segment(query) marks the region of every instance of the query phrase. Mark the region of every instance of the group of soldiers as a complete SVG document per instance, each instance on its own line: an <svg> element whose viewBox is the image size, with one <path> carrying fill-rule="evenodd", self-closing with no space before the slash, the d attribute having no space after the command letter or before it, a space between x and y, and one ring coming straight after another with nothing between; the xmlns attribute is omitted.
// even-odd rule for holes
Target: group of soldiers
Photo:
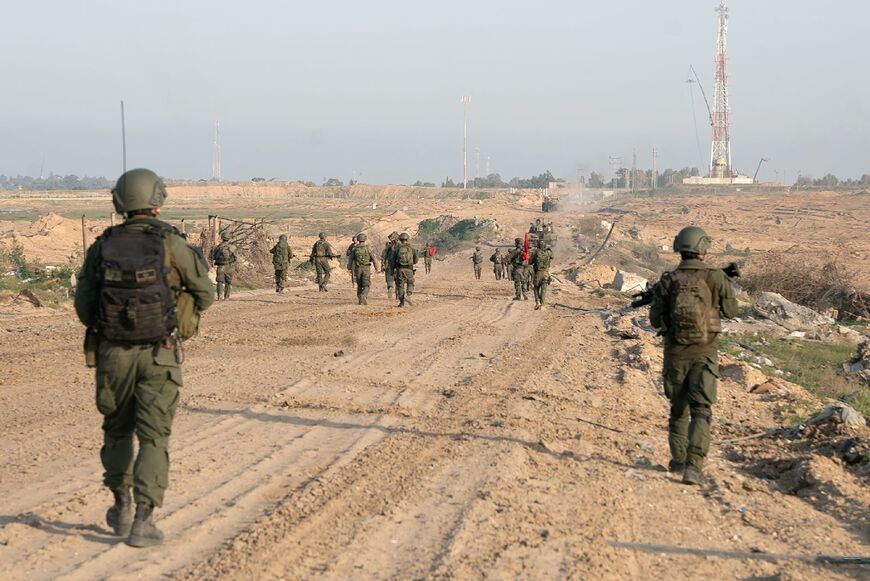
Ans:
<svg viewBox="0 0 870 581"><path fill-rule="evenodd" d="M544 223L541 219L537 219L535 222L531 223L530 222L529 233L533 234L538 233L553 233L554 229L552 221Z"/></svg>
<svg viewBox="0 0 870 581"><path fill-rule="evenodd" d="M525 250L522 238L516 238L514 248L504 254L498 247L489 259L493 264L493 270L496 280L510 280L514 283L515 295L513 300L528 300L528 295L531 291L535 299L535 310L544 308L548 287L551 281L549 269L554 257L552 249L543 240L539 240L534 249ZM475 277L480 280L480 264L483 258L479 246L473 256Z"/></svg>
<svg viewBox="0 0 870 581"><path fill-rule="evenodd" d="M115 499L105 514L108 526L131 546L146 547L163 543L163 533L154 525L153 511L162 504L168 481L169 464L168 445L182 381L183 341L197 334L200 314L215 301L215 292L225 300L230 296L236 249L226 234L211 254L219 278L215 289L208 277L208 264L175 228L157 218L168 193L162 180L151 170L137 169L123 173L112 192L115 211L125 216L125 222L107 229L87 251L75 295L75 312L86 328L85 361L96 373L96 407L102 415L103 445L99 455L104 469L103 482ZM712 408L717 399L719 319L738 314L734 291L724 271L703 263L712 240L702 229L694 226L683 229L674 240L674 249L683 259L675 270L664 273L652 291L650 322L664 337L663 390L671 405L668 428L671 457L668 470L681 473L684 484L703 484L702 468L709 449ZM506 257L498 248L491 258L497 279L512 278L516 292L514 300L524 300L533 286L537 309L544 305L553 253L541 239L532 252L519 237ZM389 290L394 289L400 306L410 304L419 252L411 246L408 233L392 234L380 257ZM378 261L364 234L358 235L346 254L360 304L366 304L373 268L378 271ZM325 293L331 268L327 261L338 256L322 232L309 257L316 269L319 290ZM283 234L272 250L277 293L283 290L292 253ZM481 249L477 246L473 259L476 277L480 279ZM138 450L134 449L134 436L139 440Z"/></svg>

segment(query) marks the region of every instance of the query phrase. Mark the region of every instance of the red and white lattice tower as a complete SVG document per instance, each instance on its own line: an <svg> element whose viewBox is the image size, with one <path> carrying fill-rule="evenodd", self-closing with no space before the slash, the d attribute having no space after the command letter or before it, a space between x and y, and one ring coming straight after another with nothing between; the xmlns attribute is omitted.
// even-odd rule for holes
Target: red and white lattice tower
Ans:
<svg viewBox="0 0 870 581"><path fill-rule="evenodd" d="M731 137L731 118L728 94L727 57L728 10L725 4L725 0L721 0L718 10L718 25L717 48L715 63L714 94L712 112L712 141L710 167L710 176L720 178L732 178Z"/></svg>

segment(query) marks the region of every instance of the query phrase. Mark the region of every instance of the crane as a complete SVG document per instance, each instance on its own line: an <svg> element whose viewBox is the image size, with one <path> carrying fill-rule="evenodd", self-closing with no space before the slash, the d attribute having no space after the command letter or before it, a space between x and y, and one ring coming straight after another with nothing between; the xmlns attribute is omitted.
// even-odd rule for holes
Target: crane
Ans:
<svg viewBox="0 0 870 581"><path fill-rule="evenodd" d="M768 158L762 157L759 162L757 168L753 177L753 183L757 183L757 179L756 179L759 172L762 164L766 162L770 162Z"/></svg>

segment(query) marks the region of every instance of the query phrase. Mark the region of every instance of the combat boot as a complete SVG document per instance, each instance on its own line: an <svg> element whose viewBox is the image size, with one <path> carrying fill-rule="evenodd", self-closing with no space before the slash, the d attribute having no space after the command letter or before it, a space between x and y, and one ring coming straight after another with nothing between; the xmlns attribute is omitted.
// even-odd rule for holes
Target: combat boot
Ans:
<svg viewBox="0 0 870 581"><path fill-rule="evenodd" d="M668 465L668 472L673 473L681 473L685 471L686 467L685 462L679 462L673 459L671 459Z"/></svg>
<svg viewBox="0 0 870 581"><path fill-rule="evenodd" d="M112 491L114 496L115 502L107 511L106 516L106 521L109 527L114 531L115 535L122 537L128 536L133 522L133 505L131 493L129 487Z"/></svg>
<svg viewBox="0 0 870 581"><path fill-rule="evenodd" d="M164 534L153 524L153 514L154 506L147 502L143 503L137 503L135 516L129 536L125 544L139 548L158 545L163 542Z"/></svg>
<svg viewBox="0 0 870 581"><path fill-rule="evenodd" d="M682 481L684 484L695 485L703 485L705 481L704 477L700 469L696 467L691 465L687 465L684 472Z"/></svg>

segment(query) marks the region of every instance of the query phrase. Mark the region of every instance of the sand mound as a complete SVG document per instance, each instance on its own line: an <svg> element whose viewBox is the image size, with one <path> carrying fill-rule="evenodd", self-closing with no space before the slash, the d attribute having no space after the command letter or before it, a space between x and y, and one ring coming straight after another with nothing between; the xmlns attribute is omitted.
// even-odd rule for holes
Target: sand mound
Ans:
<svg viewBox="0 0 870 581"><path fill-rule="evenodd" d="M82 238L81 229L81 224L78 220L68 219L54 213L50 213L28 224L16 229L0 242L4 247L9 248L16 243L22 246L26 258L30 261L35 261L47 264L64 264L68 262L71 255L81 251ZM92 243L97 233L109 224L88 225L88 244Z"/></svg>

